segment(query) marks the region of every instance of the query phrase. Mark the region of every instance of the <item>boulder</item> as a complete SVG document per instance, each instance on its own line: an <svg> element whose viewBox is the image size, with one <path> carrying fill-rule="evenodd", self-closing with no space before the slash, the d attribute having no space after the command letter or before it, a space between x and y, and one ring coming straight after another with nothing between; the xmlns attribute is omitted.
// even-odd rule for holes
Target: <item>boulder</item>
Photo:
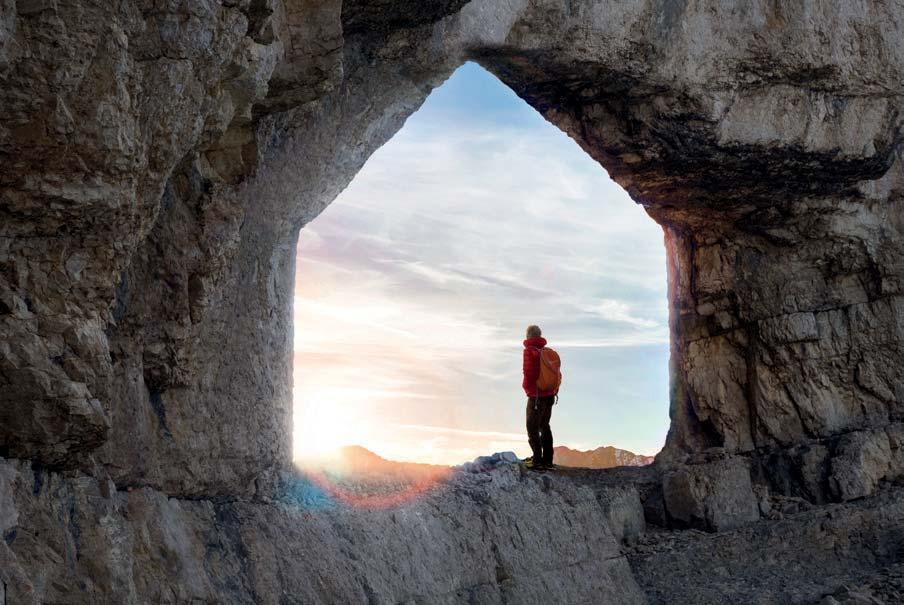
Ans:
<svg viewBox="0 0 904 605"><path fill-rule="evenodd" d="M891 468L892 452L888 435L883 429L876 431L859 431L848 434L842 437L831 460L831 469L829 483L833 496L839 500L845 501L870 495L874 492L879 481L887 476Z"/></svg>
<svg viewBox="0 0 904 605"><path fill-rule="evenodd" d="M498 452L491 455L479 456L475 460L461 464L454 468L471 473L480 473L490 471L496 468L504 466L509 466L518 462L518 457L511 451L505 452Z"/></svg>
<svg viewBox="0 0 904 605"><path fill-rule="evenodd" d="M645 532L646 524L644 510L638 490L632 486L605 489L599 493L598 498L608 521L609 527L616 539L622 542L631 542Z"/></svg>
<svg viewBox="0 0 904 605"><path fill-rule="evenodd" d="M664 473L662 485L666 511L672 523L679 527L693 527L710 531L721 531L735 528L757 520L760 516L758 501L754 493L747 459L732 457L723 460L697 465L683 466Z"/></svg>

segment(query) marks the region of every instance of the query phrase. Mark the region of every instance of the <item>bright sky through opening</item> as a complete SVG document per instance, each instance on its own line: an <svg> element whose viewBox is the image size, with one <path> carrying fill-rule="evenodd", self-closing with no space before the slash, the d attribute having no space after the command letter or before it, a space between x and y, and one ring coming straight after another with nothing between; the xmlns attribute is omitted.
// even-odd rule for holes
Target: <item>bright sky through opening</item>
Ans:
<svg viewBox="0 0 904 605"><path fill-rule="evenodd" d="M564 381L552 423L556 444L585 449L609 444L643 454L654 454L662 447L668 426L668 335L665 262L662 230L571 140L475 63L467 63L434 92L398 133L373 155L348 188L316 219L302 230L298 246L295 301L294 430L296 458L308 459L345 445L361 445L389 459L454 464L497 451L529 452L524 433L525 398L521 388L521 343L526 325L536 322L562 357Z"/></svg>

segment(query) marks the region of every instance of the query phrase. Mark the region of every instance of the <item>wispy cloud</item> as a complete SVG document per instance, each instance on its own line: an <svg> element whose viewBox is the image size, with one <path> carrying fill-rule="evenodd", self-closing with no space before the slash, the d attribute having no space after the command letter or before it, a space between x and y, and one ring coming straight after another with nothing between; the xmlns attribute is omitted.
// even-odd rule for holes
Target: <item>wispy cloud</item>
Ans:
<svg viewBox="0 0 904 605"><path fill-rule="evenodd" d="M400 429L414 430L420 432L473 437L487 438L501 440L522 441L525 434L519 433L477 430L472 430L450 427L444 427L427 425L395 424L394 427Z"/></svg>
<svg viewBox="0 0 904 605"><path fill-rule="evenodd" d="M591 307L590 311L597 314L604 319L610 321L621 322L640 327L650 328L660 325L657 321L636 316L632 314L630 305L622 301L609 299L603 299L597 304Z"/></svg>
<svg viewBox="0 0 904 605"><path fill-rule="evenodd" d="M560 349L579 348L599 348L603 349L622 348L637 348L652 345L666 345L670 342L667 335L656 334L634 335L629 339L574 340L555 341L556 347Z"/></svg>

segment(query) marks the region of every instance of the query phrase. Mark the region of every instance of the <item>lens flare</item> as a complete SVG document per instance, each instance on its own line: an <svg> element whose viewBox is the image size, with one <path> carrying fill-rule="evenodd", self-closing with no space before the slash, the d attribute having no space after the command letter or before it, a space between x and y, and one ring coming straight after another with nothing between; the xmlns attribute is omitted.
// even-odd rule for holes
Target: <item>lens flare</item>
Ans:
<svg viewBox="0 0 904 605"><path fill-rule="evenodd" d="M359 508L380 509L401 506L422 496L443 482L453 470L449 467L388 461L362 447L343 447L331 455L308 461L299 461L297 465L305 478L316 488L316 495L333 503Z"/></svg>
<svg viewBox="0 0 904 605"><path fill-rule="evenodd" d="M381 487L377 482L366 483L354 478L349 481L338 480L334 474L320 470L306 470L305 474L323 493L335 502L348 506L365 509L383 509L401 506L421 497L436 487L450 473L449 469L432 475L419 478L406 485L389 483ZM350 482L359 482L353 487Z"/></svg>

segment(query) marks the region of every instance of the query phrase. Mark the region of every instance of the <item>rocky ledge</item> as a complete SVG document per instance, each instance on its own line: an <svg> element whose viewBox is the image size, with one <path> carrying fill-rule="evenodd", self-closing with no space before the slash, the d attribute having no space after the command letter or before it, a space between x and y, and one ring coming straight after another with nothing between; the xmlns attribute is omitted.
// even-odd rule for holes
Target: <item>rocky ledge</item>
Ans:
<svg viewBox="0 0 904 605"><path fill-rule="evenodd" d="M817 508L802 501L765 501L764 517L720 533L666 530L645 519L656 475L650 469L570 470L537 473L509 463L484 473L454 472L429 487L387 506L340 498L327 486L297 473L284 476L280 496L266 501L237 498L176 499L149 488L125 490L78 473L47 473L21 461L0 461L0 557L9 603L352 603L395 604L556 602L632 604L817 603L826 596L842 597L850 588L891 582L878 571L897 563L904 539L904 490L888 484L875 497Z"/></svg>

